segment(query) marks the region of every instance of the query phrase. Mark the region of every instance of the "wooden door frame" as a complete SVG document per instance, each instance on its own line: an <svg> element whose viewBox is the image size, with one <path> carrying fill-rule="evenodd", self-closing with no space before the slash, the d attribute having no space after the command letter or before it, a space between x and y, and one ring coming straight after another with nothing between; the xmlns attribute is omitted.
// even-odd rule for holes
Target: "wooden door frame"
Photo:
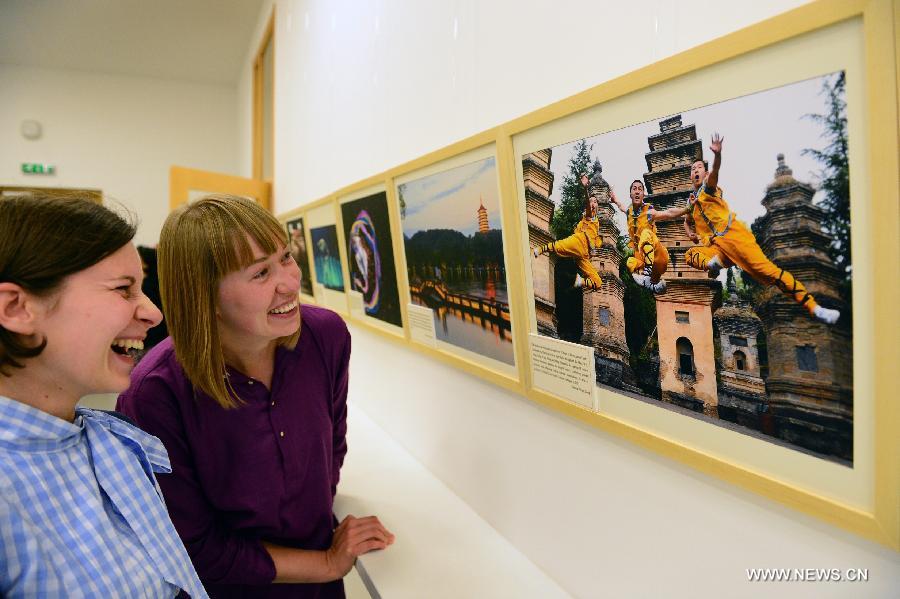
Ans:
<svg viewBox="0 0 900 599"><path fill-rule="evenodd" d="M263 180L264 150L268 149L272 162L274 179L274 143L275 129L274 124L275 71L274 67L275 51L274 25L275 21L275 6L273 5L271 14L256 53L253 65L253 118L252 129L253 147L252 170L254 179ZM272 109L272 121L273 125L269 147L264 148L263 121L263 105L264 91L267 84L271 87ZM271 43L272 61L273 67L270 81L265 81L263 59L266 49Z"/></svg>
<svg viewBox="0 0 900 599"><path fill-rule="evenodd" d="M170 211L189 201L190 191L201 191L211 193L223 193L253 198L267 210L271 212L271 186L270 182L178 166L171 166L170 171L170 192L169 205Z"/></svg>

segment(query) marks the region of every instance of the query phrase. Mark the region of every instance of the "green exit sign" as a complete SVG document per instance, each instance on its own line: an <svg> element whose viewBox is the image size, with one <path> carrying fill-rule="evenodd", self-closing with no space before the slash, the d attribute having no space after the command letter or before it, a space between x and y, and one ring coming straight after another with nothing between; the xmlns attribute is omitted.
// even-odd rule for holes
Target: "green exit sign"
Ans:
<svg viewBox="0 0 900 599"><path fill-rule="evenodd" d="M37 163L22 163L21 168L23 173L28 174L39 174L48 175L55 174L56 167L54 165Z"/></svg>

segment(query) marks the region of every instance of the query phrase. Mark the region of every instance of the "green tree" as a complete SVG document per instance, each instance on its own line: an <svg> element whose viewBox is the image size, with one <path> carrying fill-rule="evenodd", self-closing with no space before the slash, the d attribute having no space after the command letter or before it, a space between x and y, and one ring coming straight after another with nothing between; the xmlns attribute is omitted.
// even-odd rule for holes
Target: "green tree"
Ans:
<svg viewBox="0 0 900 599"><path fill-rule="evenodd" d="M589 149L584 139L576 142L573 155L569 162L569 171L564 177L561 189L561 201L554 212L550 227L552 233L556 239L562 239L571 235L575 227L582 217L586 198L584 189L580 182L580 174L589 172L591 161Z"/></svg>
<svg viewBox="0 0 900 599"><path fill-rule="evenodd" d="M824 227L831 237L829 252L844 279L844 289L848 291L851 274L850 237L850 205L847 126L845 88L845 74L842 70L838 75L827 78L820 93L826 96L826 113L805 115L810 119L822 125L824 129L822 136L828 142L823 150L809 148L803 150L803 154L813 156L823 167L818 173L821 180L821 189L824 193L819 205L825 212Z"/></svg>
<svg viewBox="0 0 900 599"><path fill-rule="evenodd" d="M502 267L504 263L502 239L502 233L498 228L468 236L458 231L449 229L432 229L425 231L419 231L411 237L404 237L408 264L416 266L480 266L493 265Z"/></svg>
<svg viewBox="0 0 900 599"><path fill-rule="evenodd" d="M581 174L589 171L591 161L588 147L584 139L575 143L573 156L568 163L568 173L564 176L561 188L561 200L554 212L550 226L551 232L555 239L562 239L572 234L575 227L582 217L585 200L585 193L579 179ZM557 303L556 313L558 321L557 330L561 339L578 343L582 335L583 323L583 303L582 290L572 286L578 271L572 259L561 259L556 262L554 283Z"/></svg>
<svg viewBox="0 0 900 599"><path fill-rule="evenodd" d="M479 265L486 265L503 266L504 260L502 241L502 232L497 229L492 229L485 232L479 232L474 234L470 239L469 245L470 245L472 258L475 263Z"/></svg>
<svg viewBox="0 0 900 599"><path fill-rule="evenodd" d="M447 229L431 229L426 231L419 231L410 238L405 238L407 260L410 265L437 266L449 264L456 265L465 265L469 263L470 256L469 239L459 231Z"/></svg>

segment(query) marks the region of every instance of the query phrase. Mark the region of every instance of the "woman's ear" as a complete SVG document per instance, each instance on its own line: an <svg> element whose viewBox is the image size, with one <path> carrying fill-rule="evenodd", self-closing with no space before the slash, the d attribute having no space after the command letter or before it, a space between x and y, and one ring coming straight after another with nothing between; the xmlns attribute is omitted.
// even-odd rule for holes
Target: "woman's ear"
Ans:
<svg viewBox="0 0 900 599"><path fill-rule="evenodd" d="M21 286L10 282L0 282L0 326L9 331L23 335L31 335L35 333L36 297L26 292Z"/></svg>

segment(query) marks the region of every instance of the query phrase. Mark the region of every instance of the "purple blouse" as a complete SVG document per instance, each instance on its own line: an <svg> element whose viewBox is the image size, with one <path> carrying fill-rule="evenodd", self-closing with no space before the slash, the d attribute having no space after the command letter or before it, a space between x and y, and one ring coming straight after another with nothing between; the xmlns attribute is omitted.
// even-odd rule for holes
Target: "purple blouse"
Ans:
<svg viewBox="0 0 900 599"><path fill-rule="evenodd" d="M133 418L141 428L161 439L169 454L173 473L158 477L170 515L205 586L211 597L264 597L343 598L343 582L298 585L270 584L275 575L274 563L260 541L303 549L324 550L330 546L333 532L333 499L346 450L346 403L351 337L342 319L329 310L303 304L301 336L295 350L277 348L271 391L259 382L229 367L228 376L245 405L226 411L207 395L193 388L176 359L171 337L153 348L132 372L130 388L119 397L116 409Z"/></svg>

